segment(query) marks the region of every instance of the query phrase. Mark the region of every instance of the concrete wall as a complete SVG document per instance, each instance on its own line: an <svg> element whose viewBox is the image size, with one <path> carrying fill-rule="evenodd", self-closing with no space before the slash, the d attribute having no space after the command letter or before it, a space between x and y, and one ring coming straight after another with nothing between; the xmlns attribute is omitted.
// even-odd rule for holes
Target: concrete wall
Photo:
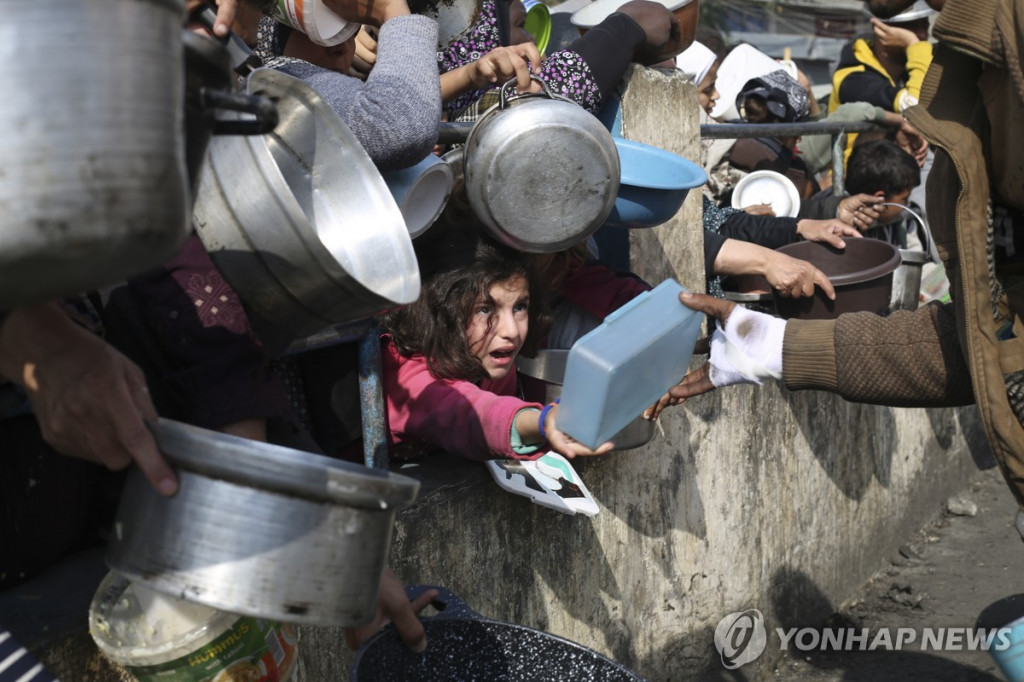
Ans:
<svg viewBox="0 0 1024 682"><path fill-rule="evenodd" d="M655 441L643 448L575 463L603 510L594 518L564 516L499 490L479 466L453 464L443 457L420 468L431 480L444 482L399 516L391 563L406 582L444 585L485 616L545 630L601 651L651 680L715 679L724 673L713 645L712 632L723 615L758 607L771 627L818 625L856 586L880 568L909 534L938 512L941 500L964 484L986 452L974 409L912 410L852 404L827 393L791 393L775 384L760 387L734 387L690 401L663 414ZM623 98L623 135L696 159L699 153L696 89L678 74L639 68L630 77ZM704 288L700 196L693 192L676 218L664 226L631 234L632 268L653 283L672 276L691 289ZM305 628L299 682L324 682L346 679L348 659L338 630ZM778 641L770 638L766 654L741 670L747 680L768 677L778 657Z"/></svg>

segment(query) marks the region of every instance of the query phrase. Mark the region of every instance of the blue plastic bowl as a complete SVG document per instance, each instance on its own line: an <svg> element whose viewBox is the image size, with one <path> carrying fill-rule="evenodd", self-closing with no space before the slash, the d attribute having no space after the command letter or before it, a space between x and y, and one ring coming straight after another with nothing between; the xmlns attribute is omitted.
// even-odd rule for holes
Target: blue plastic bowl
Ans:
<svg viewBox="0 0 1024 682"><path fill-rule="evenodd" d="M677 213L690 189L700 186L706 182L706 174L700 166L682 157L654 146L616 137L614 141L619 154L621 172L619 192L612 211L605 224L612 226L634 229L651 227L665 223Z"/></svg>

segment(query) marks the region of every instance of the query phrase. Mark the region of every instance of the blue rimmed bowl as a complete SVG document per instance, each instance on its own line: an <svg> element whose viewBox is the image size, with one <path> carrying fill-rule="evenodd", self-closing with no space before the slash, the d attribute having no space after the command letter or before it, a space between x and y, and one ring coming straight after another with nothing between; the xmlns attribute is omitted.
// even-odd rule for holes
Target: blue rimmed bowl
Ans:
<svg viewBox="0 0 1024 682"><path fill-rule="evenodd" d="M619 155L621 173L619 191L612 211L607 220L606 225L633 229L653 227L668 222L678 211L690 190L706 183L706 174L699 165L678 155L651 145L615 137L614 141Z"/></svg>

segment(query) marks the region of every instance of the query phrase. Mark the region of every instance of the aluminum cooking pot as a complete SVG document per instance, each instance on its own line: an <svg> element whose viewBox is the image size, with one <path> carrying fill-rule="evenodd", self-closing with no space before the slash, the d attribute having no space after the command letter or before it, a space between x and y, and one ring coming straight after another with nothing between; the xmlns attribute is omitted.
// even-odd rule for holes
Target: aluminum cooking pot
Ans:
<svg viewBox="0 0 1024 682"><path fill-rule="evenodd" d="M408 230L397 205L376 167L338 114L301 80L275 70L259 69L248 78L248 93L265 95L275 101L280 121L272 133L256 137L214 136L210 143L206 167L202 173L194 211L196 231L219 270L240 296L254 320L289 340L310 335L332 325L354 321L416 300L420 287L419 271ZM241 118L241 114L228 112L225 117Z"/></svg>
<svg viewBox="0 0 1024 682"><path fill-rule="evenodd" d="M484 113L471 130L465 146L464 168L467 197L474 212L495 238L520 251L543 253L560 251L585 239L600 227L612 210L619 187L620 171L618 153L611 135L598 119L573 102L551 94L544 80L534 77L543 87L543 93L509 94L515 83L513 79L502 86L497 104Z"/></svg>
<svg viewBox="0 0 1024 682"><path fill-rule="evenodd" d="M296 450L227 435L167 420L151 424L159 448L176 470L181 487L172 498L159 495L136 467L129 472L119 505L106 562L114 570L153 589L233 613L301 623L348 626L368 621L375 611L381 573L386 560L396 511L413 502L420 483L410 478Z"/></svg>
<svg viewBox="0 0 1024 682"><path fill-rule="evenodd" d="M599 680L603 682L643 682L643 678L616 662L578 643L529 627L488 619L477 613L449 591L440 587L406 586L407 593L411 600L429 589L437 589L440 594L431 604L441 612L436 615L421 618L427 637L428 647L422 654L415 654L402 644L393 625L387 627L362 646L353 659L350 682L432 682L439 679L448 682L468 682L472 680Z"/></svg>
<svg viewBox="0 0 1024 682"><path fill-rule="evenodd" d="M3 39L0 43L0 91L6 94L0 107L0 153L4 171L0 176L0 309L107 285L158 264L171 257L187 235L189 197L183 141L183 54L181 36L184 0L97 0L69 3L62 0L17 0L3 3Z"/></svg>

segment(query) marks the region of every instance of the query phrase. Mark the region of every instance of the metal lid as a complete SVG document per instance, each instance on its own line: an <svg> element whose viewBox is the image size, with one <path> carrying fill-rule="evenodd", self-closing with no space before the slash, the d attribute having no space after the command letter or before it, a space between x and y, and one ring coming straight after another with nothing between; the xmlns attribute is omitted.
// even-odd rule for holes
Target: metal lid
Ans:
<svg viewBox="0 0 1024 682"><path fill-rule="evenodd" d="M582 28L591 28L599 24L616 11L629 0L595 0L572 14L570 20L573 25ZM655 0L671 11L675 11L692 3L695 0Z"/></svg>
<svg viewBox="0 0 1024 682"><path fill-rule="evenodd" d="M911 6L904 11L894 16L887 18L877 17L888 24L894 24L905 23L928 17L937 13L936 10L932 9L925 0L916 0ZM870 12L865 4L865 12L870 16L878 16Z"/></svg>
<svg viewBox="0 0 1024 682"><path fill-rule="evenodd" d="M160 450L172 464L184 470L227 481L296 496L376 510L408 506L418 495L419 482L408 477L294 449L229 435L166 419L148 423Z"/></svg>

